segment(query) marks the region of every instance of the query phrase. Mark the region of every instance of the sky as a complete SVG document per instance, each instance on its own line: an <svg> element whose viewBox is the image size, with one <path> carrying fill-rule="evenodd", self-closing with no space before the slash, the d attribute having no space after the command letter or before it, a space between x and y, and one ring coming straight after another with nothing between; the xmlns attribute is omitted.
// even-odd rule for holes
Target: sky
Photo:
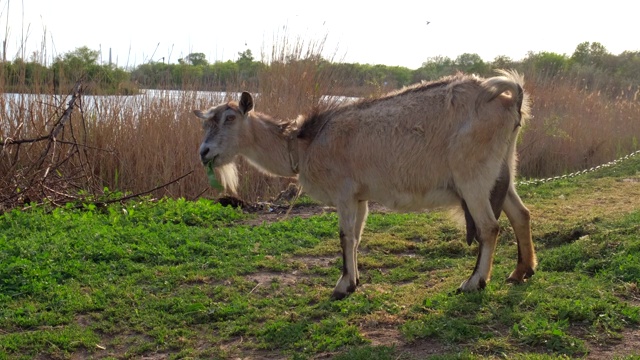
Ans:
<svg viewBox="0 0 640 360"><path fill-rule="evenodd" d="M570 56L578 44L584 42L600 42L612 54L640 50L639 26L635 1L610 0L576 1L560 0L512 1L480 0L435 1L427 0L358 1L342 0L298 1L256 0L225 1L207 0L153 1L143 0L0 0L0 40L6 40L6 60L20 57L30 60L35 53L42 62L84 46L100 52L102 63L108 63L110 49L112 62L119 66L129 68L152 61L176 62L190 53L204 53L208 62L236 60L239 52L250 49L255 59L268 61L276 43L280 50L285 43L321 48L325 58L338 62L400 66L416 69L432 57L445 56L453 59L464 53L476 53L486 61L492 61L496 56L503 55L521 61L530 52L548 51Z"/></svg>

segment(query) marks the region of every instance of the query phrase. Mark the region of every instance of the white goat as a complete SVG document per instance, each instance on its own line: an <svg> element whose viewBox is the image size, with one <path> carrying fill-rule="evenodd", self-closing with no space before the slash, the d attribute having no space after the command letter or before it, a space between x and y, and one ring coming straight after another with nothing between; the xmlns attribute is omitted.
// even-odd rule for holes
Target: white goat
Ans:
<svg viewBox="0 0 640 360"><path fill-rule="evenodd" d="M406 211L445 207L462 206L467 222L467 242L476 237L480 245L477 263L470 278L462 283L459 290L468 291L483 289L490 277L499 228L497 218L503 209L513 226L518 246L518 262L508 281L519 283L534 274L536 259L531 237L529 212L518 196L513 181L516 165L516 141L520 126L528 116L529 107L521 76L515 72L501 71L501 76L486 79L464 75L451 76L434 82L419 84L373 99L367 99L299 117L294 120L280 121L255 111L252 96L244 91L239 102L228 102L194 114L204 122L205 136L200 148L200 156L203 163L213 162L221 174L223 184L233 192L238 181L233 158L242 155L253 165L266 173L289 177L298 175L300 183L309 195L337 208L343 260L343 272L332 294L333 298L340 299L354 292L359 282L357 263L357 250L368 213L368 200L376 201L390 208Z"/></svg>

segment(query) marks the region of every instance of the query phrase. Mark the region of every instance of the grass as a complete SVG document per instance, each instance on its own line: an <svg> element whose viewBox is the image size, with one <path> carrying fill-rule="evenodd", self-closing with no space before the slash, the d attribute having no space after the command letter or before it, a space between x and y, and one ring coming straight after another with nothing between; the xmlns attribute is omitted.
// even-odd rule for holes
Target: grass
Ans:
<svg viewBox="0 0 640 360"><path fill-rule="evenodd" d="M640 213L639 156L615 166L571 179L521 187L519 192L532 211L534 238L539 258L538 272L529 282L515 287L502 281L515 266L516 252L513 234L504 217L493 277L484 292L455 294L456 287L470 274L478 247L464 244L463 231L440 212L412 214L371 213L360 250L361 287L344 301L328 301L332 288L341 271L336 215L331 212L306 218L292 217L285 221L260 223L259 215L246 214L207 200L146 200L102 207L91 205L9 211L0 216L0 359L73 358L120 359L151 357L176 359L195 358L231 359L235 357L309 359L319 357L342 359L472 359L483 357L534 359L598 356L624 358L638 352L639 343L628 336L640 329L640 244L639 235ZM616 199L616 207L602 199Z"/></svg>

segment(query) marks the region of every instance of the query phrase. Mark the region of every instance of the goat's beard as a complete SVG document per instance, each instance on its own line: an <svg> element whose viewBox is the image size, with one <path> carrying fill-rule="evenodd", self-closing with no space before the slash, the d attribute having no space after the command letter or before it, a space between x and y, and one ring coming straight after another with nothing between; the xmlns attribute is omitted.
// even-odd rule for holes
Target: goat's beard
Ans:
<svg viewBox="0 0 640 360"><path fill-rule="evenodd" d="M229 163L216 168L217 173L221 183L225 190L235 195L237 190L238 180L237 166L233 161Z"/></svg>

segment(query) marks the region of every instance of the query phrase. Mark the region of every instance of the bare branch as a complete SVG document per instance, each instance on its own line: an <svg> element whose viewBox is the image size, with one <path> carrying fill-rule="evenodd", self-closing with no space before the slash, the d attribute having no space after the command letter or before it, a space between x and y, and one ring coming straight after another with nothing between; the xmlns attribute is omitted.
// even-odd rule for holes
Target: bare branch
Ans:
<svg viewBox="0 0 640 360"><path fill-rule="evenodd" d="M195 170L192 170L187 173L182 175L179 177L171 181L164 184L143 192L122 197L122 198L105 201L94 202L95 205L105 206L112 203L120 202L124 201L149 194L155 191L166 187L181 180L182 179L192 174Z"/></svg>

